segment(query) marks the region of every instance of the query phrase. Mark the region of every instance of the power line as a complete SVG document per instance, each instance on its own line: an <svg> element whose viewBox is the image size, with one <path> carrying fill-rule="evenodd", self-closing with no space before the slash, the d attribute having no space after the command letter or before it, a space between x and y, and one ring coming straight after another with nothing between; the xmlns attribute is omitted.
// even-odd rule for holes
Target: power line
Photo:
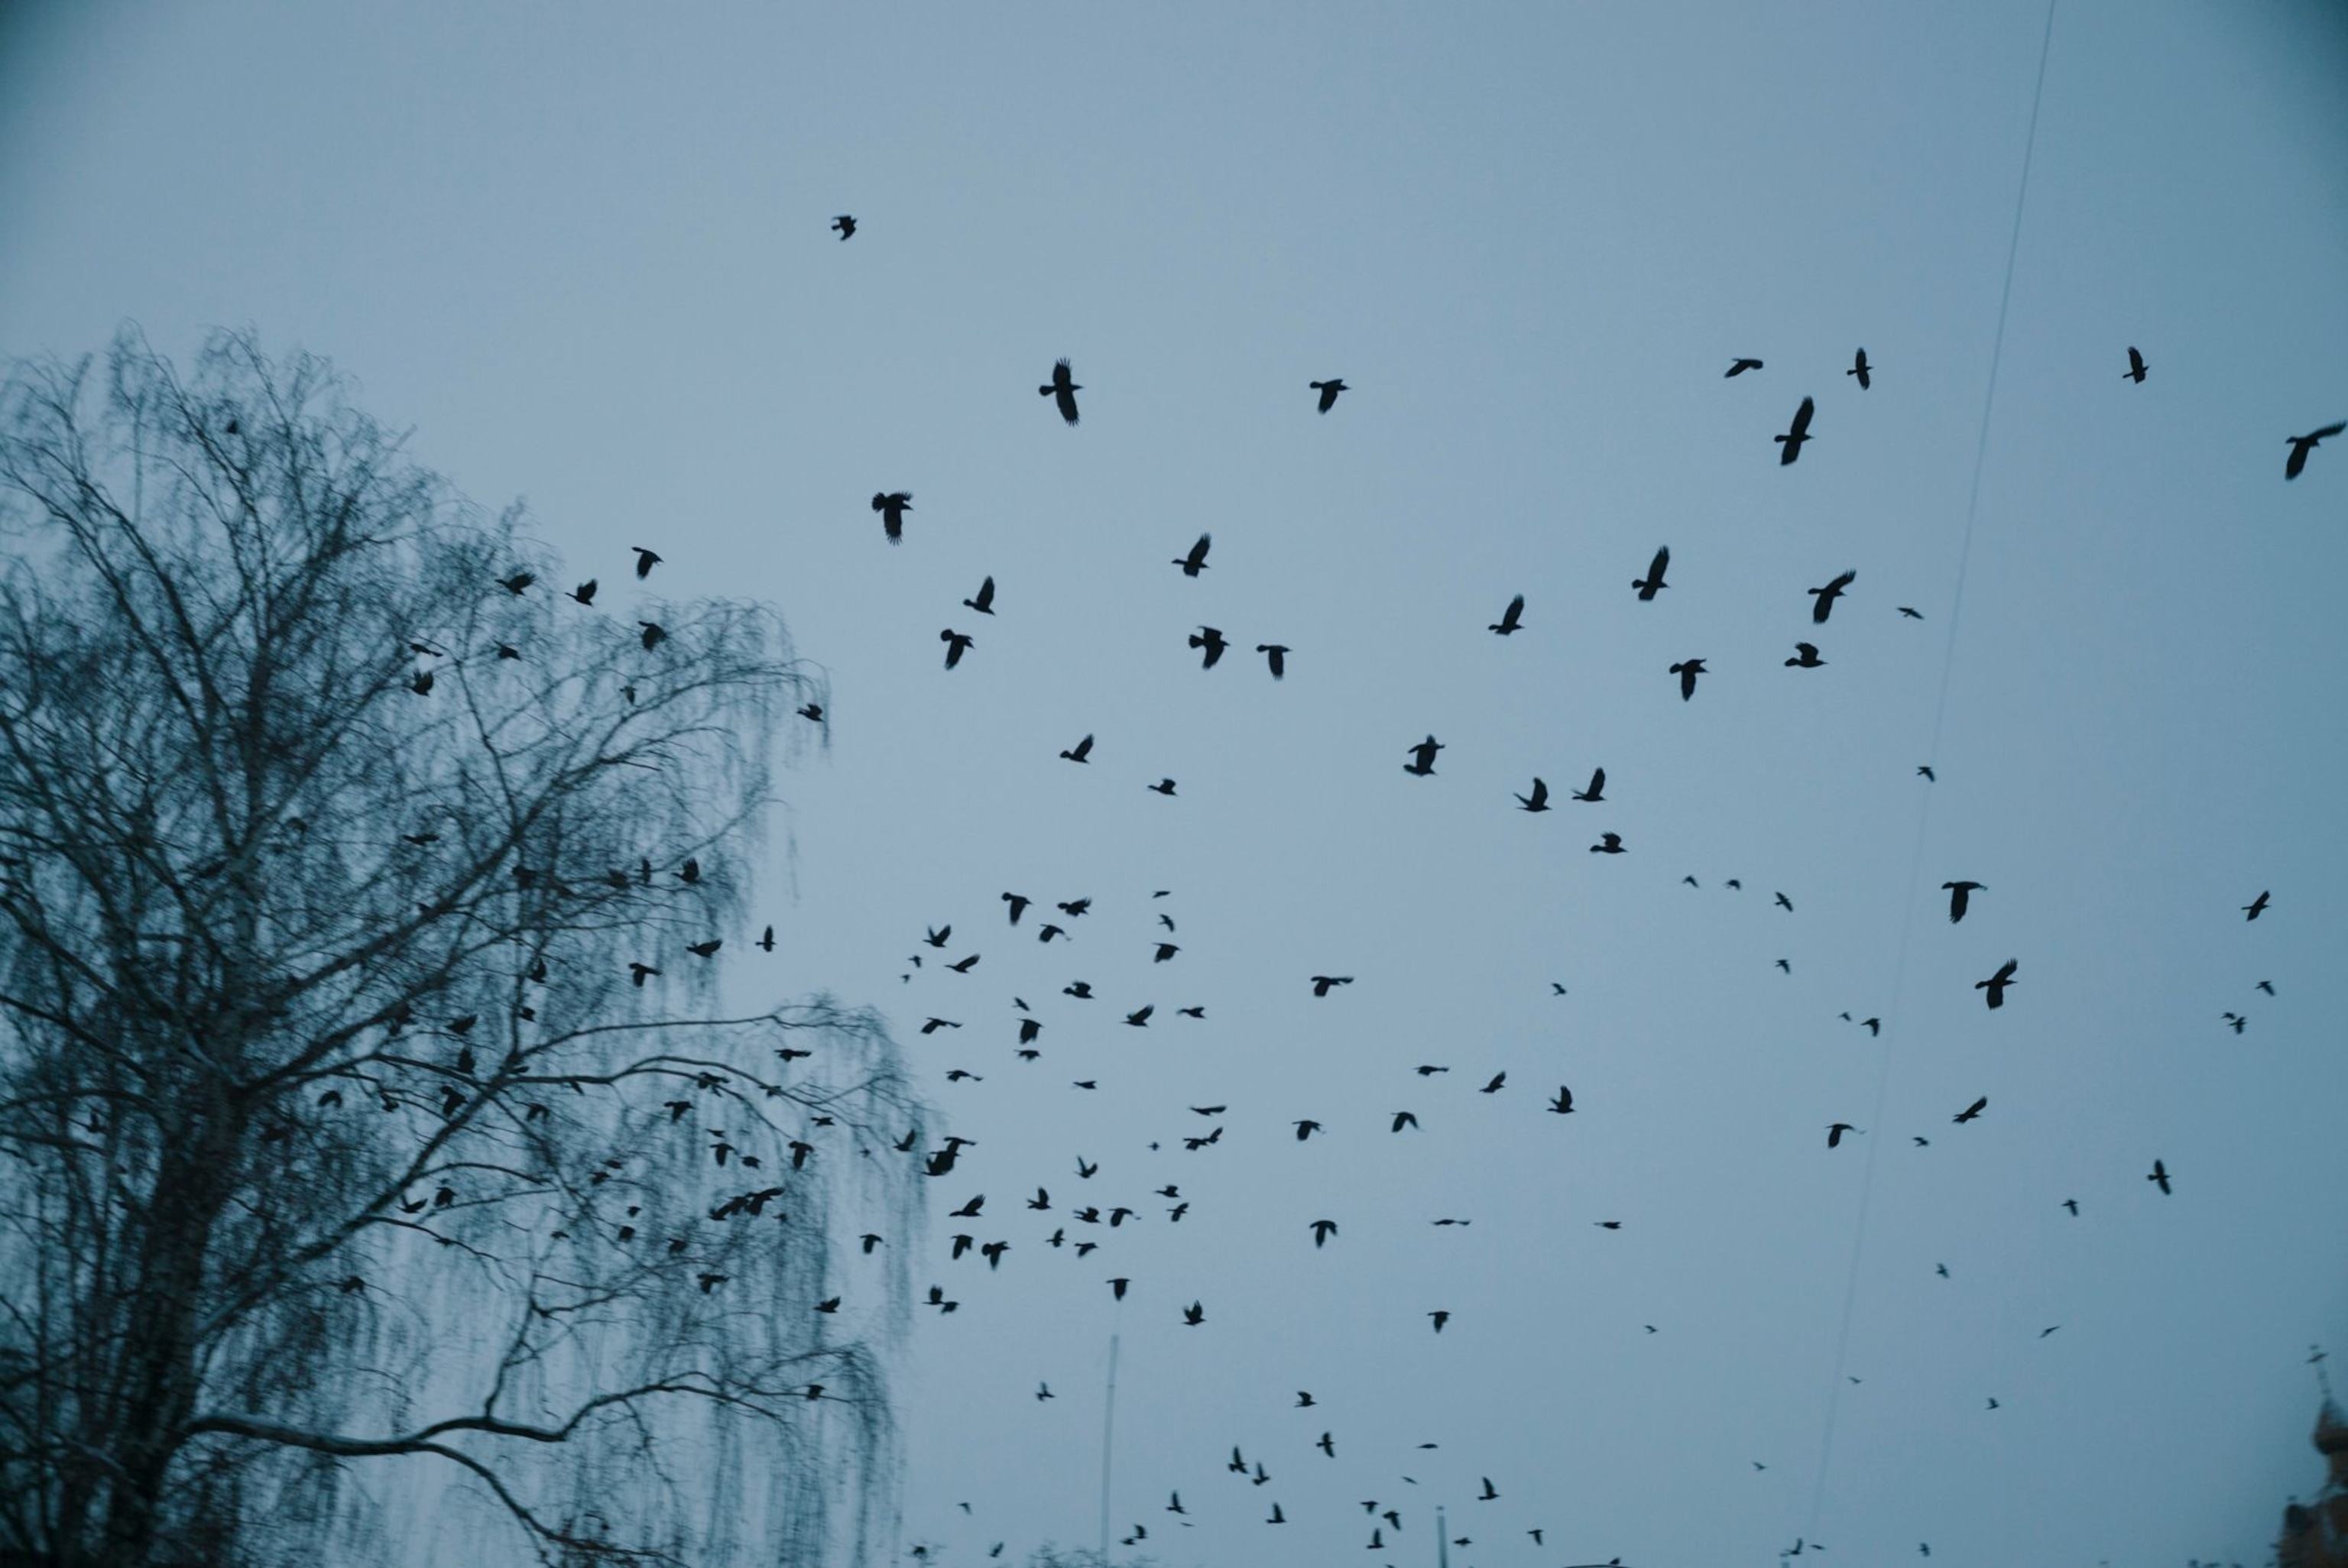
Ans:
<svg viewBox="0 0 2348 1568"><path fill-rule="evenodd" d="M2018 250L2057 1L2049 0L2016 197L1953 593L1927 759L1937 767L1972 551ZM1860 1203L1855 1227L1821 1445L1809 1515L1809 1533L1816 1533L1831 1459L1877 1159L1882 1139L1869 1139L1862 1177ZM1905 886L1909 889L1896 955L1890 1016L1896 1021L1900 1016L1921 869L1936 786L1924 790ZM1880 1056L1872 1124L1879 1126L1887 1099L1893 1051L1886 1049Z"/></svg>

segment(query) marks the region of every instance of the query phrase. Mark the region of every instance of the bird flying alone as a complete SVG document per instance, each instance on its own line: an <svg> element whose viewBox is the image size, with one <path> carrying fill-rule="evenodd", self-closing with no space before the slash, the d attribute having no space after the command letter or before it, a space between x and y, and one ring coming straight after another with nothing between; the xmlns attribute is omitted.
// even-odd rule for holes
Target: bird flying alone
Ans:
<svg viewBox="0 0 2348 1568"><path fill-rule="evenodd" d="M1815 645L1806 642L1797 642L1797 655L1783 661L1787 667L1811 669L1824 667L1827 662L1818 657L1818 651Z"/></svg>
<svg viewBox="0 0 2348 1568"><path fill-rule="evenodd" d="M1669 672L1678 675L1684 702L1692 699L1699 674L1705 672L1705 664L1703 659L1693 659L1669 666Z"/></svg>
<svg viewBox="0 0 2348 1568"><path fill-rule="evenodd" d="M1424 741L1406 750L1415 757L1413 762L1404 765L1404 771L1421 777L1433 775L1435 755L1445 747L1430 733Z"/></svg>
<svg viewBox="0 0 2348 1568"><path fill-rule="evenodd" d="M2140 384L2145 380L2147 368L2147 363L2134 345L2127 350L2130 368L2122 374L2125 379L2129 379Z"/></svg>
<svg viewBox="0 0 2348 1568"><path fill-rule="evenodd" d="M2270 892L2262 891L2250 905L2243 907L2247 920L2255 921L2267 907L2270 901Z"/></svg>
<svg viewBox="0 0 2348 1568"><path fill-rule="evenodd" d="M1602 767L1594 770L1586 790L1571 792L1572 798L1577 801L1590 803L1602 802L1605 779L1605 772Z"/></svg>
<svg viewBox="0 0 2348 1568"><path fill-rule="evenodd" d="M1808 429L1814 412L1814 400L1807 395L1797 409L1787 432L1772 438L1782 446L1780 460L1781 466L1789 466L1797 460L1800 446L1810 438Z"/></svg>
<svg viewBox="0 0 2348 1568"><path fill-rule="evenodd" d="M1268 644L1256 645L1256 651L1267 656L1270 671L1275 681L1284 678L1284 661L1286 654L1291 651L1286 645Z"/></svg>
<svg viewBox="0 0 2348 1568"><path fill-rule="evenodd" d="M1734 360L1731 366L1725 374L1725 378L1733 378L1746 372L1763 368L1763 361L1752 358L1739 357Z"/></svg>
<svg viewBox="0 0 2348 1568"><path fill-rule="evenodd" d="M1514 597L1506 609L1499 621L1488 626L1488 630L1503 636L1511 634L1520 629L1522 613L1525 602L1524 595L1519 594Z"/></svg>
<svg viewBox="0 0 2348 1568"><path fill-rule="evenodd" d="M911 508L912 497L911 492L876 492L870 500L871 510L881 515L886 537L892 545L901 544L904 513Z"/></svg>
<svg viewBox="0 0 2348 1568"><path fill-rule="evenodd" d="M852 237L857 229L857 220L851 215L842 214L835 217L829 227L839 233L840 241L844 242Z"/></svg>
<svg viewBox="0 0 2348 1568"><path fill-rule="evenodd" d="M1969 908L1969 895L1974 891L1986 890L1984 885L1971 880L1949 881L1941 885L1943 889L1951 892L1949 920L1952 924L1962 921Z"/></svg>
<svg viewBox="0 0 2348 1568"><path fill-rule="evenodd" d="M1200 571L1207 569L1206 558L1210 547L1210 534L1202 533L1184 557L1173 559L1171 562L1180 568L1185 576L1195 579Z"/></svg>
<svg viewBox="0 0 2348 1568"><path fill-rule="evenodd" d="M955 669L965 651L974 641L967 635L947 629L941 631L939 639L948 644L944 659L944 667L949 670Z"/></svg>
<svg viewBox="0 0 2348 1568"><path fill-rule="evenodd" d="M1548 802L1548 785L1537 775L1533 780L1532 793L1529 796L1521 794L1515 795L1520 809L1529 813L1544 812L1550 809Z"/></svg>
<svg viewBox="0 0 2348 1568"><path fill-rule="evenodd" d="M1846 370L1845 374L1856 377L1861 389L1866 390L1871 386L1871 368L1865 349L1861 347L1857 350L1853 365Z"/></svg>
<svg viewBox="0 0 2348 1568"><path fill-rule="evenodd" d="M1075 393L1082 389L1081 384L1073 383L1070 361L1063 357L1056 362L1050 383L1038 387L1038 395L1054 397L1058 410L1066 424L1072 427L1077 425L1079 416Z"/></svg>
<svg viewBox="0 0 2348 1568"><path fill-rule="evenodd" d="M1201 626L1197 632L1188 638L1188 646L1203 651L1202 669L1212 669L1219 661L1228 645L1220 630L1209 626Z"/></svg>
<svg viewBox="0 0 2348 1568"><path fill-rule="evenodd" d="M2348 430L2348 422L2332 424L2306 435L2287 438L2291 449L2287 458L2285 473L2286 479L2294 479L2303 471L2309 454L2322 441Z"/></svg>
<svg viewBox="0 0 2348 1568"><path fill-rule="evenodd" d="M1855 570L1847 570L1833 579L1824 588L1815 588L1807 591L1816 600L1812 610L1814 623L1824 624L1828 620L1834 602L1855 579Z"/></svg>
<svg viewBox="0 0 2348 1568"><path fill-rule="evenodd" d="M1658 548L1643 579L1634 579L1632 584L1642 601L1652 601L1659 590L1668 586L1664 579L1664 575L1670 560L1670 551L1667 546Z"/></svg>
<svg viewBox="0 0 2348 1568"><path fill-rule="evenodd" d="M1974 989L1985 990L1988 1008L1994 1009L2003 1007L2004 990L2010 984L2014 983L2013 977L2018 967L2018 960L2009 958L1991 978L1975 983Z"/></svg>
<svg viewBox="0 0 2348 1568"><path fill-rule="evenodd" d="M990 575L984 579L975 597L964 600L963 604L979 613L992 615L995 589L994 579Z"/></svg>
<svg viewBox="0 0 2348 1568"><path fill-rule="evenodd" d="M1319 393L1317 412L1323 415L1331 411L1341 393L1350 389L1342 378L1334 378L1326 382L1315 381L1309 384L1310 387Z"/></svg>

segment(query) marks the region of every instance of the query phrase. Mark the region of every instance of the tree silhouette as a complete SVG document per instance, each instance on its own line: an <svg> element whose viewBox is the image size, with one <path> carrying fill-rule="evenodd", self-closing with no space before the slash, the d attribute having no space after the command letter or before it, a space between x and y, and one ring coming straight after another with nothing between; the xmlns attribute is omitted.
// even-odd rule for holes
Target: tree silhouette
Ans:
<svg viewBox="0 0 2348 1568"><path fill-rule="evenodd" d="M908 1319L905 1262L917 1237L920 1107L876 1019L823 998L733 1017L712 1010L723 958L687 948L740 931L779 716L825 693L767 607L716 600L591 610L557 593L555 562L522 537L519 507L490 520L412 462L316 359L269 362L249 336L216 334L188 380L128 332L105 363L20 364L0 396L0 524L10 543L0 622L0 1549L67 1564L387 1558L408 1544L389 1524L432 1502L483 1516L482 1560L763 1562L863 1555L889 1526L896 1449L880 1352Z"/></svg>

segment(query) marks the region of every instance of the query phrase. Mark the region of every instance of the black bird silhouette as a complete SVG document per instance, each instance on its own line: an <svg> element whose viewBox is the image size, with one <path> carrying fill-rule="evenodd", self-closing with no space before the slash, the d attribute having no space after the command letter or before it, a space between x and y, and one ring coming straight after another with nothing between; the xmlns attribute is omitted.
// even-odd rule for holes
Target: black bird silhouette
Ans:
<svg viewBox="0 0 2348 1568"><path fill-rule="evenodd" d="M635 575L639 580L645 579L655 565L662 564L664 559L656 553L642 547L631 547L636 556Z"/></svg>
<svg viewBox="0 0 2348 1568"><path fill-rule="evenodd" d="M1814 623L1820 624L1827 622L1835 601L1855 579L1855 570L1847 570L1830 580L1824 588L1815 588L1807 591L1817 599L1812 610Z"/></svg>
<svg viewBox="0 0 2348 1568"><path fill-rule="evenodd" d="M1855 376L1862 391L1871 386L1871 368L1865 351L1862 346L1857 351L1853 366L1846 370L1845 374Z"/></svg>
<svg viewBox="0 0 2348 1568"><path fill-rule="evenodd" d="M2229 1023L2233 1031L2239 1035L2246 1030L2247 1019L2241 1015L2229 1011L2222 1014L2223 1020Z"/></svg>
<svg viewBox="0 0 2348 1568"><path fill-rule="evenodd" d="M435 683L435 675L430 670L416 672L411 678L410 688L415 693L420 695L429 694Z"/></svg>
<svg viewBox="0 0 2348 1568"><path fill-rule="evenodd" d="M1435 754L1444 748L1430 733L1424 741L1407 749L1414 758L1413 763L1405 764L1404 771L1424 777L1433 775Z"/></svg>
<svg viewBox="0 0 2348 1568"><path fill-rule="evenodd" d="M1522 810L1534 813L1549 811L1548 797L1549 792L1544 781L1536 775L1533 780L1532 794L1529 796L1521 794L1515 795Z"/></svg>
<svg viewBox="0 0 2348 1568"><path fill-rule="evenodd" d="M1562 1114L1571 1113L1574 1110L1572 1096L1569 1087L1560 1085L1558 1094L1550 1104L1548 1108L1551 1112Z"/></svg>
<svg viewBox="0 0 2348 1568"><path fill-rule="evenodd" d="M1524 595L1519 594L1513 598L1506 609L1500 620L1488 626L1488 630L1502 635L1509 635L1520 629L1522 613L1525 601Z"/></svg>
<svg viewBox="0 0 2348 1568"><path fill-rule="evenodd" d="M1315 975L1310 978L1313 994L1317 998L1325 998L1334 987L1353 983L1354 977L1336 977L1322 975Z"/></svg>
<svg viewBox="0 0 2348 1568"><path fill-rule="evenodd" d="M2271 980L2261 980L2256 983L2256 989L2271 996L2275 994Z"/></svg>
<svg viewBox="0 0 2348 1568"><path fill-rule="evenodd" d="M836 217L829 227L839 232L840 240L844 241L851 238L856 231L858 220L851 215L843 214Z"/></svg>
<svg viewBox="0 0 2348 1568"><path fill-rule="evenodd" d="M1439 1335L1451 1314L1446 1309L1436 1309L1426 1314L1433 1320L1434 1331Z"/></svg>
<svg viewBox="0 0 2348 1568"><path fill-rule="evenodd" d="M1763 361L1758 359L1740 357L1734 360L1731 366L1725 374L1725 378L1732 378L1748 371L1763 368Z"/></svg>
<svg viewBox="0 0 2348 1568"><path fill-rule="evenodd" d="M1416 1127L1419 1124L1415 1113L1406 1111L1394 1112L1390 1131L1396 1133L1400 1132L1406 1125Z"/></svg>
<svg viewBox="0 0 2348 1568"><path fill-rule="evenodd" d="M2296 478L2304 467L2310 452L2323 440L2348 431L2348 421L2324 426L2307 435L2287 438L2291 447L2286 462L2285 478Z"/></svg>
<svg viewBox="0 0 2348 1568"><path fill-rule="evenodd" d="M970 636L957 632L950 629L944 629L939 634L941 640L948 644L943 666L950 671L957 666L964 651L973 645L973 640Z"/></svg>
<svg viewBox="0 0 2348 1568"><path fill-rule="evenodd" d="M1643 601L1652 601L1657 592L1669 585L1663 579L1670 559L1670 551L1667 546L1659 548L1653 559L1644 578L1634 579L1632 585L1637 591L1637 598Z"/></svg>
<svg viewBox="0 0 2348 1568"><path fill-rule="evenodd" d="M1921 620L1925 618L1920 612L1911 607L1904 606L1900 606L1897 612L1903 618Z"/></svg>
<svg viewBox="0 0 2348 1568"><path fill-rule="evenodd" d="M1613 855L1626 852L1619 835L1612 832L1601 833L1601 842L1590 847L1590 852Z"/></svg>
<svg viewBox="0 0 2348 1568"><path fill-rule="evenodd" d="M1807 642L1797 642L1797 656L1784 661L1785 666L1807 669L1822 667L1828 662L1818 657L1818 651L1816 646Z"/></svg>
<svg viewBox="0 0 2348 1568"><path fill-rule="evenodd" d="M1774 894L1774 903L1788 912L1793 912L1794 907L1787 897L1780 891Z"/></svg>
<svg viewBox="0 0 2348 1568"><path fill-rule="evenodd" d="M1963 1124L1977 1118L1985 1108L1988 1102L1986 1095L1979 1098L1963 1111L1956 1114L1952 1120L1958 1124Z"/></svg>
<svg viewBox="0 0 2348 1568"><path fill-rule="evenodd" d="M1985 885L1969 880L1943 882L1942 888L1951 892L1949 918L1952 924L1959 922L1963 918L1969 907L1970 893L1985 889Z"/></svg>
<svg viewBox="0 0 2348 1568"><path fill-rule="evenodd" d="M2268 906L2270 899L2270 892L2262 891L2250 905L2242 907L2248 920L2256 920Z"/></svg>
<svg viewBox="0 0 2348 1568"><path fill-rule="evenodd" d="M1929 782L1936 782L1936 774L1932 767L1928 764L1918 765L1916 772L1919 776L1922 776Z"/></svg>
<svg viewBox="0 0 2348 1568"><path fill-rule="evenodd" d="M1134 1012L1128 1015L1125 1020L1127 1024L1137 1027L1146 1027L1149 1018L1154 1011L1154 1004L1145 1006Z"/></svg>
<svg viewBox="0 0 2348 1568"><path fill-rule="evenodd" d="M762 937L753 945L757 947L763 951L771 953L776 946L774 929L770 924L764 927Z"/></svg>
<svg viewBox="0 0 2348 1568"><path fill-rule="evenodd" d="M910 492L876 492L870 501L870 508L882 516L885 536L893 546L901 543L904 513L911 509L912 496Z"/></svg>
<svg viewBox="0 0 2348 1568"><path fill-rule="evenodd" d="M942 927L925 927L925 933L922 940L931 948L942 949L950 939L953 927L950 923Z"/></svg>
<svg viewBox="0 0 2348 1568"><path fill-rule="evenodd" d="M2156 1184L2165 1195L2171 1193L2168 1174L2162 1161L2156 1158L2152 1171L2147 1175L2146 1179Z"/></svg>
<svg viewBox="0 0 2348 1568"><path fill-rule="evenodd" d="M1313 1221L1309 1227L1313 1234L1316 1249L1322 1247L1328 1239L1338 1233L1337 1222L1326 1219ZM1308 1405L1312 1402L1308 1397L1300 1400L1300 1406Z"/></svg>
<svg viewBox="0 0 2348 1568"><path fill-rule="evenodd" d="M1993 1009L2003 1006L2003 990L2013 982L2013 976L2018 966L2018 960L2008 959L1990 979L1976 982L1974 989L1986 990L1987 1005Z"/></svg>
<svg viewBox="0 0 2348 1568"><path fill-rule="evenodd" d="M1700 658L1672 664L1668 671L1680 676L1680 686L1684 702L1692 699L1696 684L1697 676L1705 671L1705 661Z"/></svg>
<svg viewBox="0 0 2348 1568"><path fill-rule="evenodd" d="M2127 350L2130 368L2123 374L2125 378L2140 384L2145 380L2147 365L2137 347L2131 346Z"/></svg>
<svg viewBox="0 0 2348 1568"><path fill-rule="evenodd" d="M1038 387L1039 395L1054 396L1060 414L1066 425L1073 426L1078 423L1078 412L1075 393L1082 389L1081 385L1073 382L1070 362L1063 357L1056 362L1050 383Z"/></svg>
<svg viewBox="0 0 2348 1568"><path fill-rule="evenodd" d="M1087 763L1090 752L1094 745L1095 736L1089 733L1072 748L1063 750L1059 754L1062 759L1080 764ZM1019 904L1023 908L1027 900L1021 899ZM1012 920L1016 923L1017 916L1015 910Z"/></svg>
<svg viewBox="0 0 2348 1568"><path fill-rule="evenodd" d="M598 587L597 580L591 579L574 588L568 595L582 606L591 606Z"/></svg>
<svg viewBox="0 0 2348 1568"><path fill-rule="evenodd" d="M1506 1071L1495 1074L1478 1092L1488 1094L1497 1093L1505 1085Z"/></svg>
<svg viewBox="0 0 2348 1568"><path fill-rule="evenodd" d="M980 959L981 955L974 953L957 962L945 967L955 973L968 974Z"/></svg>
<svg viewBox="0 0 2348 1568"><path fill-rule="evenodd" d="M995 589L994 579L989 575L983 579L982 585L974 598L967 599L963 601L963 605L978 613L992 615Z"/></svg>
<svg viewBox="0 0 2348 1568"><path fill-rule="evenodd" d="M1273 644L1256 644L1256 651L1267 655L1270 671L1273 679L1278 680L1284 678L1284 657L1291 650L1284 645Z"/></svg>
<svg viewBox="0 0 2348 1568"><path fill-rule="evenodd" d="M1153 961L1160 963L1168 961L1180 950L1177 945L1163 941L1157 943Z"/></svg>
<svg viewBox="0 0 2348 1568"><path fill-rule="evenodd" d="M1016 926L1022 915L1033 899L1006 891L1001 895L1001 899L1010 906L1009 913L1010 924Z"/></svg>
<svg viewBox="0 0 2348 1568"><path fill-rule="evenodd" d="M1787 433L1772 437L1781 447L1780 466L1787 466L1797 462L1800 446L1810 438L1808 429L1814 412L1814 401L1806 395L1799 406Z"/></svg>
<svg viewBox="0 0 2348 1568"><path fill-rule="evenodd" d="M1844 1132L1859 1131L1850 1124L1837 1122L1828 1125L1828 1145L1830 1149L1838 1147Z"/></svg>
<svg viewBox="0 0 2348 1568"><path fill-rule="evenodd" d="M1145 788L1169 797L1176 794L1176 783L1170 778L1162 778L1157 784L1146 785Z"/></svg>
<svg viewBox="0 0 2348 1568"><path fill-rule="evenodd" d="M511 595L520 596L536 580L534 574L527 571L518 571L509 577L498 580Z"/></svg>
<svg viewBox="0 0 2348 1568"><path fill-rule="evenodd" d="M1188 638L1188 645L1204 651L1201 669L1212 669L1219 661L1228 645L1220 630L1209 626L1201 626L1198 631Z"/></svg>
<svg viewBox="0 0 2348 1568"><path fill-rule="evenodd" d="M643 648L649 652L668 636L664 629L656 622L638 621L641 630L640 639Z"/></svg>
<svg viewBox="0 0 2348 1568"><path fill-rule="evenodd" d="M804 704L797 710L798 715L819 723L822 723L824 718L824 710L820 704L811 702Z"/></svg>
<svg viewBox="0 0 2348 1568"><path fill-rule="evenodd" d="M1202 1303L1195 1300L1192 1304L1183 1309L1183 1320L1186 1325L1196 1326L1203 1323L1204 1317Z"/></svg>
<svg viewBox="0 0 2348 1568"><path fill-rule="evenodd" d="M1174 558L1171 563L1180 568L1185 576L1195 579L1200 571L1207 569L1206 557L1210 547L1210 534L1202 532L1185 557Z"/></svg>
<svg viewBox="0 0 2348 1568"><path fill-rule="evenodd" d="M1591 803L1602 802L1605 779L1605 772L1601 767L1594 770L1586 790L1572 792L1572 798L1577 801Z"/></svg>
<svg viewBox="0 0 2348 1568"><path fill-rule="evenodd" d="M1488 1477L1481 1477L1482 1489L1477 1499L1482 1501L1497 1500L1499 1496Z"/></svg>
<svg viewBox="0 0 2348 1568"><path fill-rule="evenodd" d="M1340 393L1350 389L1341 378L1334 378L1326 382L1315 381L1309 384L1311 388L1319 392L1318 413L1324 415L1333 408Z"/></svg>

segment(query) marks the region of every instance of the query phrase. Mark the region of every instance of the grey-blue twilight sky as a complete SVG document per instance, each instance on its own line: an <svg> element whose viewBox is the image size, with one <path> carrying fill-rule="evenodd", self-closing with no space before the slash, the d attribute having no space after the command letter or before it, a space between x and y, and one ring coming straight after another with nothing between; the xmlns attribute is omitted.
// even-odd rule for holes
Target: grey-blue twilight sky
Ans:
<svg viewBox="0 0 2348 1568"><path fill-rule="evenodd" d="M1004 1264L923 1262L963 1307L922 1319L898 1370L909 1446L902 1534L959 1562L1094 1534L1106 1342L1122 1332L1114 1522L1173 1564L1431 1560L1437 1502L1480 1564L1761 1563L1807 1535L1847 1563L2263 1562L2286 1494L2313 1488L2312 1341L2348 1346L2341 593L2348 579L2348 441L2283 482L2284 438L2348 414L2348 7L2064 2L2056 17L1960 615L1967 508L2045 11L2037 0L1962 5L327 5L12 6L0 35L0 351L84 354L130 320L183 363L213 324L330 355L421 458L488 506L521 495L572 572L623 585L633 544L666 556L653 589L768 598L836 682L831 750L788 777L767 883L779 952L726 957L743 1000L822 988L885 1008L970 1153L934 1210L984 1190ZM1004 891L1097 901L1064 947L1005 927ZM477 1508L417 1519L413 1560L463 1563ZM1086 389L1073 431L1034 390L1063 354ZM1817 439L1789 469L1769 439L1809 395ZM901 487L916 507L892 550L866 497ZM1046 1023L1038 1062L1013 1057L1015 993ZM1849 567L1857 581L1823 629L1804 591ZM2013 956L2019 983L1993 1015L1972 984ZM1208 673L1184 639L1205 623L1238 646ZM1671 588L1647 604L1628 585L1667 543ZM1076 1200L1139 1210L1116 1232L1071 1221ZM1215 547L1196 582L1167 564L1205 529ZM1432 779L1399 765L1429 731L1446 744ZM911 969L923 926L953 922L952 948ZM1273 1478L1251 1487L1220 1468L1235 1441ZM1375 1556L1363 1499L1405 1514ZM1694 655L1710 671L1684 704L1666 667ZM942 626L977 637L960 670L942 669ZM1987 885L1952 928L1941 882ZM1354 387L1320 418L1308 380ZM1538 774L1559 809L1512 810ZM1603 765L1605 804L1564 800ZM1522 592L1523 631L1483 630ZM995 616L959 607L992 573ZM1279 684L1252 647L1294 649ZM1782 667L1806 636L1828 667Z"/></svg>

